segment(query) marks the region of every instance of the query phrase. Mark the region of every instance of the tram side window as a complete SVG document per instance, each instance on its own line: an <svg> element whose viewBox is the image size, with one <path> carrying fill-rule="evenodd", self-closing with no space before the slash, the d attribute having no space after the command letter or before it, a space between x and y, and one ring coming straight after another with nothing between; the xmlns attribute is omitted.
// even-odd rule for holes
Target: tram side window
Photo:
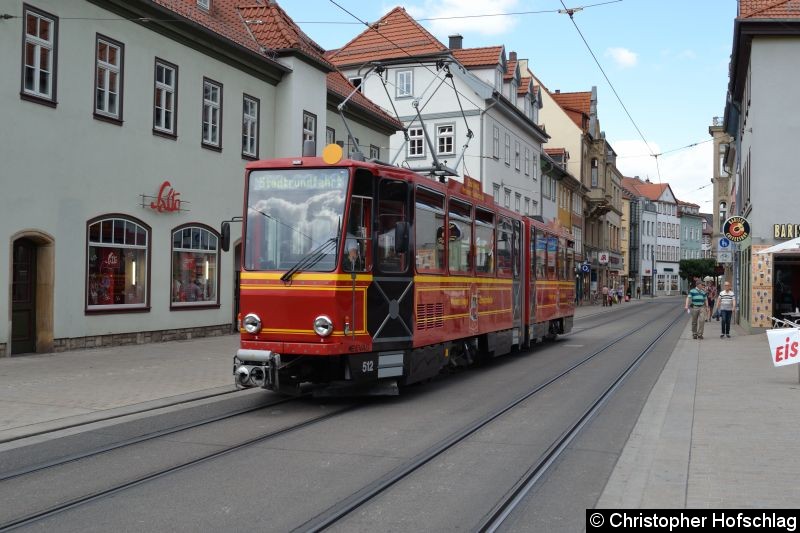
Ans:
<svg viewBox="0 0 800 533"><path fill-rule="evenodd" d="M547 241L543 232L539 230L536 230L536 279L541 280L547 279L546 273L547 259Z"/></svg>
<svg viewBox="0 0 800 533"><path fill-rule="evenodd" d="M520 241L522 229L520 221L516 220L513 223L513 230L512 253L514 271L513 274L515 279L519 277L521 270L522 259L521 255L521 245Z"/></svg>
<svg viewBox="0 0 800 533"><path fill-rule="evenodd" d="M383 180L379 188L379 199L377 223L377 264L382 272L404 272L407 267L407 251L397 251L400 243L396 243L396 236L398 223L406 223L405 208L407 197L407 186L405 182L390 180Z"/></svg>
<svg viewBox="0 0 800 533"><path fill-rule="evenodd" d="M512 226L510 220L502 216L498 223L497 264L497 271L499 276L508 277L512 277L512 261L513 257L512 250Z"/></svg>
<svg viewBox="0 0 800 533"><path fill-rule="evenodd" d="M342 265L345 272L361 272L368 271L371 266L371 239L369 238L371 230L372 199L368 197L358 196L354 193L350 203L350 215L346 231L345 246Z"/></svg>
<svg viewBox="0 0 800 533"><path fill-rule="evenodd" d="M574 251L574 242L570 241L567 241L566 256L566 274L565 280L571 280L575 274Z"/></svg>
<svg viewBox="0 0 800 533"><path fill-rule="evenodd" d="M495 266L494 263L494 213L489 212L481 209L476 209L475 220L475 262L476 272L483 274L493 274Z"/></svg>
<svg viewBox="0 0 800 533"><path fill-rule="evenodd" d="M566 275L565 269L566 263L565 259L566 249L565 244L565 239L561 238L558 238L557 265L556 267L558 279L563 281L568 279Z"/></svg>
<svg viewBox="0 0 800 533"><path fill-rule="evenodd" d="M472 267L471 246L472 238L471 205L454 200L450 200L448 218L448 253L449 269L451 273L466 273L471 272Z"/></svg>
<svg viewBox="0 0 800 533"><path fill-rule="evenodd" d="M554 236L547 236L547 280L558 280L557 268L558 238Z"/></svg>
<svg viewBox="0 0 800 533"><path fill-rule="evenodd" d="M445 230L444 196L440 194L418 186L416 190L415 207L415 258L417 272L442 273L444 268Z"/></svg>

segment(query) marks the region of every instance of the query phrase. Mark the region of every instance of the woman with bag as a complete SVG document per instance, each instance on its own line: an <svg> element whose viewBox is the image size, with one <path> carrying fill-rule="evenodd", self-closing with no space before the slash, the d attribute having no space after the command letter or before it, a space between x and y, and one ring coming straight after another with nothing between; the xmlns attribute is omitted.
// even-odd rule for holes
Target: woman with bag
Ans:
<svg viewBox="0 0 800 533"><path fill-rule="evenodd" d="M731 288L730 282L724 282L724 290L719 293L716 299L715 308L715 313L718 313L721 319L721 331L720 338L726 337L730 339L730 328L731 318L735 310L736 304L735 295Z"/></svg>

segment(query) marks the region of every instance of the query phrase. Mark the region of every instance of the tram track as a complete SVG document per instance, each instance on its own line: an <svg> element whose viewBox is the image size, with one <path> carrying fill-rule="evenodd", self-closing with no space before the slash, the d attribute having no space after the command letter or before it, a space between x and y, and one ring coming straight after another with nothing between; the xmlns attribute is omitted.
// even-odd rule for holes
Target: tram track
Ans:
<svg viewBox="0 0 800 533"><path fill-rule="evenodd" d="M638 328L612 340L545 381L475 421L454 432L369 484L320 513L315 517L296 527L292 531L306 533L322 531L338 524L346 517L412 474L418 471L445 452L451 450L479 431L571 373L624 340L641 333ZM612 383L591 405L575 423L555 441L522 479L509 493L510 497L500 501L487 516L492 517L501 516L503 520L514 510L506 501L514 501L514 507L520 502L514 496L524 497L539 478L558 458L561 453L626 378L673 326L686 315L680 313L673 318ZM486 532L495 521L484 520L477 530Z"/></svg>
<svg viewBox="0 0 800 533"><path fill-rule="evenodd" d="M358 404L351 404L344 407L262 435L238 443L184 462L143 475L134 478L124 482L115 484L107 488L79 496L41 510L18 517L0 524L0 533L31 525L71 509L112 496L124 491L143 484L213 460L218 458L312 426L339 416L358 408ZM184 431L189 428L181 428L171 432ZM253 407L250 411L259 410Z"/></svg>

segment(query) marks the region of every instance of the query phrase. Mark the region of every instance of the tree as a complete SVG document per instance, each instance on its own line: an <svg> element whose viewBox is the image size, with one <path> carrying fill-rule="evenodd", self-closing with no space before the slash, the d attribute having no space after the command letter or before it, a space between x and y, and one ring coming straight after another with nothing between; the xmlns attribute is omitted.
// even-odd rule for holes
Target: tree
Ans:
<svg viewBox="0 0 800 533"><path fill-rule="evenodd" d="M696 278L702 279L706 276L714 276L716 263L714 259L709 259L684 259L679 261L679 276L683 279L692 280Z"/></svg>

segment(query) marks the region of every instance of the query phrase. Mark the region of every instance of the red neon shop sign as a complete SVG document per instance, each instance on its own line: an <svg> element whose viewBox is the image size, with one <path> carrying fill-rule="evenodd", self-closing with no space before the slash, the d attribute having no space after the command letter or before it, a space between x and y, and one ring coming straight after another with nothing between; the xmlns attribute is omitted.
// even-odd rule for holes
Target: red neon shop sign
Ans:
<svg viewBox="0 0 800 533"><path fill-rule="evenodd" d="M181 200L179 199L180 193L176 192L172 187L169 181L164 181L161 185L157 196L154 201L150 203L150 208L160 212L175 212L181 210Z"/></svg>

